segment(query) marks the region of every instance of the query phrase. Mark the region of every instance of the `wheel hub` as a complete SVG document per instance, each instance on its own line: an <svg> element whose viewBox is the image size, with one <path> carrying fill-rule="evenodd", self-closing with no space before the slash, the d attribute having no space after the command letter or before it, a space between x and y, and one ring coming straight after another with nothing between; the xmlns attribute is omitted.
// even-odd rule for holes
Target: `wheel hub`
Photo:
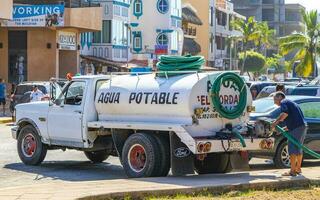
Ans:
<svg viewBox="0 0 320 200"><path fill-rule="evenodd" d="M288 150L288 145L286 145L285 148L282 149L281 156L281 160L283 164L287 167L290 167L290 158Z"/></svg>
<svg viewBox="0 0 320 200"><path fill-rule="evenodd" d="M27 134L23 139L22 144L21 142L22 148L22 152L24 155L24 156L28 157L32 157L34 154L36 150L37 145L36 141L34 137L31 133Z"/></svg>
<svg viewBox="0 0 320 200"><path fill-rule="evenodd" d="M146 155L144 147L138 144L135 144L130 148L128 156L129 165L132 170L136 172L140 172L145 168L146 160Z"/></svg>

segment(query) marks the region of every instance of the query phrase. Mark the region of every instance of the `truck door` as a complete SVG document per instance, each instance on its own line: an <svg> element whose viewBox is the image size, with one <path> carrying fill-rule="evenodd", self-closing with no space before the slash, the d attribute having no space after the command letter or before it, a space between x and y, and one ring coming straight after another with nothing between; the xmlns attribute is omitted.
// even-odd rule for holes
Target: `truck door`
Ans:
<svg viewBox="0 0 320 200"><path fill-rule="evenodd" d="M50 106L48 116L48 131L51 143L58 145L78 147L83 147L82 127L82 123L84 102L84 94L86 86L86 82L77 80L69 83L64 88L62 92L52 105Z"/></svg>

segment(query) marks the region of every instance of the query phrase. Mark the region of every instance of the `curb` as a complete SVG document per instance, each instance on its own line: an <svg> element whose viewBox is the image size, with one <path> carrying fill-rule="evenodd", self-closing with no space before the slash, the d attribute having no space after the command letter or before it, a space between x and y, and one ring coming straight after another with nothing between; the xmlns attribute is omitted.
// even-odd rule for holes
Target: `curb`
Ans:
<svg viewBox="0 0 320 200"><path fill-rule="evenodd" d="M78 200L95 200L118 199L124 199L129 196L132 199L144 199L149 196L149 197L166 196L174 196L178 194L190 195L194 195L194 194L203 192L213 194L220 194L229 192L234 191L257 190L262 190L267 189L271 190L293 188L299 188L308 187L312 185L320 186L320 180L301 179L299 180L294 180L276 181L260 183L237 184L233 185L210 186L196 187L177 189L151 190L153 191L141 191L123 192L94 195L78 198Z"/></svg>

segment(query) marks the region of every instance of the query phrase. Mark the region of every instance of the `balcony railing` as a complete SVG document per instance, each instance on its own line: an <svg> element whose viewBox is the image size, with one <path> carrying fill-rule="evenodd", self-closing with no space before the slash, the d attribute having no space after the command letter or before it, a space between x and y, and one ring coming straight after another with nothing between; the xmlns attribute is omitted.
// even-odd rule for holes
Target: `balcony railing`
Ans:
<svg viewBox="0 0 320 200"><path fill-rule="evenodd" d="M31 5L48 4L64 4L66 8L73 8L90 7L100 7L100 4L98 3L91 3L91 1L86 2L83 0L14 0L13 2L16 4L27 4Z"/></svg>
<svg viewBox="0 0 320 200"><path fill-rule="evenodd" d="M196 36L197 31L196 28L188 27L189 28L183 27L183 31L185 35L192 36Z"/></svg>

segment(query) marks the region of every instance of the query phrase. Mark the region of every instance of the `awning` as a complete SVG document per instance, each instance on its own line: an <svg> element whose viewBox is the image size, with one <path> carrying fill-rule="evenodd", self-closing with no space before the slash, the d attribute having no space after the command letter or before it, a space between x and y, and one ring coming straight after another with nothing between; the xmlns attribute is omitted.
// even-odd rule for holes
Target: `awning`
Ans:
<svg viewBox="0 0 320 200"><path fill-rule="evenodd" d="M129 71L129 69L127 67L126 63L122 62L117 62L105 59L92 56L80 55L81 58L89 61L95 62L99 64L103 64L108 66L109 67L117 68L119 72L120 71Z"/></svg>
<svg viewBox="0 0 320 200"><path fill-rule="evenodd" d="M197 16L196 12L194 12L191 8L187 6L188 7L183 7L182 10L182 21L187 21L185 22L191 23L197 25L201 25L203 24L200 18Z"/></svg>
<svg viewBox="0 0 320 200"><path fill-rule="evenodd" d="M200 53L201 51L201 47L194 39L190 38L184 38L183 49L183 54L187 54L196 55Z"/></svg>

